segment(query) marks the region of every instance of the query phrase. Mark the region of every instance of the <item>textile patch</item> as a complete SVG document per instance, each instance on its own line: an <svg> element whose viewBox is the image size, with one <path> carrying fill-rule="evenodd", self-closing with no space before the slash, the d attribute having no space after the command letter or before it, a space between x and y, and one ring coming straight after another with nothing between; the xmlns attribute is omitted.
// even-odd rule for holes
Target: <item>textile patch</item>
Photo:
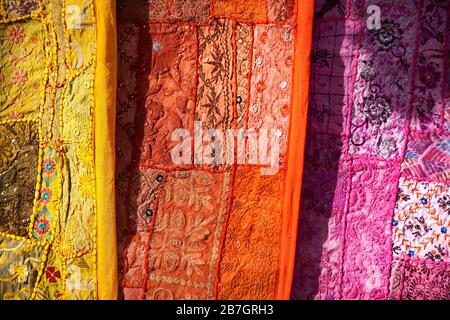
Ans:
<svg viewBox="0 0 450 320"><path fill-rule="evenodd" d="M141 163L165 165L173 165L170 152L177 143L171 140L173 130L180 128L192 131L193 126L192 117L195 101L194 91L196 60L196 46L197 36L193 27L187 25L151 24L148 28L144 28L141 37L140 55L142 59L139 63L138 93L138 102L145 106L137 110L136 129L138 145L137 145ZM150 46L152 54L146 53Z"/></svg>
<svg viewBox="0 0 450 320"><path fill-rule="evenodd" d="M364 5L365 1L355 0L339 1L319 0L315 0L315 18L324 18L333 19L345 17L355 17L364 15Z"/></svg>
<svg viewBox="0 0 450 320"><path fill-rule="evenodd" d="M61 129L63 138L70 141L89 141L92 136L92 132L93 128L91 119L92 113L93 97L91 93L91 89L93 84L94 68L89 67L84 70L81 70L80 74L67 84L62 97L63 108L62 111L62 125ZM85 90L80 90L81 87Z"/></svg>
<svg viewBox="0 0 450 320"><path fill-rule="evenodd" d="M66 260L67 269L66 284L65 282L66 289L65 298L72 300L91 300L96 299L96 273L92 271L96 269L96 252L92 251L80 257L71 257Z"/></svg>
<svg viewBox="0 0 450 320"><path fill-rule="evenodd" d="M311 100L309 108L309 127L314 130L321 132L333 134L341 134L344 130L345 123L347 123L349 111L351 107L350 95L352 90L352 82L353 78L352 71L357 63L356 52L358 45L357 36L359 28L356 20L350 20L339 19L335 20L315 21L314 32L314 41L311 62L311 83L310 88L311 96Z"/></svg>
<svg viewBox="0 0 450 320"><path fill-rule="evenodd" d="M412 129L421 130L440 129L441 115L445 104L443 87L445 79L445 34L448 33L448 26L446 30L446 19L448 8L448 2L426 0L420 18L421 27L419 37L420 48L418 52L414 83L414 93L410 126Z"/></svg>
<svg viewBox="0 0 450 320"><path fill-rule="evenodd" d="M393 254L397 257L415 257L437 261L450 261L449 255L450 239L450 190L447 184L431 182L420 182L401 178L399 183L398 200L396 206L393 224Z"/></svg>
<svg viewBox="0 0 450 320"><path fill-rule="evenodd" d="M34 246L21 240L13 240L8 238L0 237L0 300L20 300L29 299L30 297L40 269L42 253L44 248L41 246Z"/></svg>
<svg viewBox="0 0 450 320"><path fill-rule="evenodd" d="M408 177L415 178L422 178L440 180L450 180L450 135L445 133L443 134L436 133L424 134L418 132L410 134L409 140L404 160L402 164L402 174Z"/></svg>
<svg viewBox="0 0 450 320"><path fill-rule="evenodd" d="M93 0L65 0L66 9L65 14L65 24L67 39L66 63L67 63L73 68L79 69L89 64L94 58L96 50L96 44L91 40L96 37L95 20L95 13L90 8ZM88 80L86 85L91 83Z"/></svg>
<svg viewBox="0 0 450 320"><path fill-rule="evenodd" d="M267 20L267 0L253 0L250 6L247 0L237 0L233 1L223 0L213 0L213 11L215 15L225 17L238 17L242 19L246 19L259 21L263 21L263 22Z"/></svg>
<svg viewBox="0 0 450 320"><path fill-rule="evenodd" d="M41 173L40 197L36 203L32 229L31 234L37 241L41 241L50 240L55 233L55 229L60 201L59 196L61 192L61 162L60 153L56 151L53 148L47 147L43 155Z"/></svg>
<svg viewBox="0 0 450 320"><path fill-rule="evenodd" d="M176 171L168 173L160 195L154 229L151 235L150 242L147 254L148 260L148 277L145 296L149 299L153 299L164 293L167 298L180 299L212 299L217 265L219 256L220 240L223 233L229 198L230 178L230 173L215 173L204 171Z"/></svg>
<svg viewBox="0 0 450 320"><path fill-rule="evenodd" d="M394 205L397 186L396 179L398 172L392 164L381 161L375 161L367 162L355 160L351 174L351 182L348 208L348 212L345 218L345 245L343 257L342 293L341 299L386 299L388 294L388 272L390 267L392 244L390 237L390 231L392 220L392 209Z"/></svg>
<svg viewBox="0 0 450 320"><path fill-rule="evenodd" d="M131 174L129 170L132 161L133 153L133 138L135 130L135 122L137 103L136 99L137 87L137 78L139 73L135 65L138 58L140 27L130 24L118 24L118 76L119 82L117 86L116 129L116 187L116 208L118 219L125 219L127 214L123 214L127 211L126 205L128 198L128 188L129 184L128 180ZM121 223L118 220L119 234L125 225L125 222Z"/></svg>
<svg viewBox="0 0 450 320"><path fill-rule="evenodd" d="M413 259L406 259L404 260L395 260L391 274L391 285L393 289L389 299L412 300L450 300L450 264L442 262L435 262L427 260Z"/></svg>
<svg viewBox="0 0 450 320"><path fill-rule="evenodd" d="M86 252L80 256L72 256L64 257L54 252L48 253L46 266L38 284L35 287L36 300L46 300L51 299L60 300L64 299L73 300L90 300L95 299L95 280L93 270L95 270L95 256L94 252Z"/></svg>
<svg viewBox="0 0 450 320"><path fill-rule="evenodd" d="M280 132L280 157L283 158L287 150L289 119L291 108L290 103L292 88L292 75L294 48L294 40L296 36L294 27L288 26L256 25L254 32L254 37L252 71L250 97L250 104L248 124L248 128L259 130L264 129L278 129Z"/></svg>
<svg viewBox="0 0 450 320"><path fill-rule="evenodd" d="M250 95L250 80L252 67L252 63L251 59L252 53L254 27L248 24L244 24L238 23L236 26L236 57L237 89L237 95L236 99L237 111L237 128L246 128L248 117L248 103Z"/></svg>
<svg viewBox="0 0 450 320"><path fill-rule="evenodd" d="M6 14L6 18L18 18L38 13L37 12L40 8L41 0L5 0L4 3Z"/></svg>
<svg viewBox="0 0 450 320"><path fill-rule="evenodd" d="M154 0L150 1L130 0L118 0L117 3L118 13L120 11L119 20L125 20L131 22L148 23L148 21L155 22L177 22L177 21L197 23L202 24L207 23L211 16L211 7L212 1L208 0L174 0L170 1L166 0Z"/></svg>
<svg viewBox="0 0 450 320"><path fill-rule="evenodd" d="M153 169L138 169L133 171L130 180L130 191L127 203L128 219L129 219L127 224L129 229L128 232L133 232L150 231L151 225L155 211L158 192L164 177L165 171Z"/></svg>
<svg viewBox="0 0 450 320"><path fill-rule="evenodd" d="M281 222L281 195L283 191L283 180L285 176L284 170L273 176L261 176L258 168L238 168L232 196L233 202L226 232L224 250L219 273L220 279L218 294L218 299L268 299L273 298L273 289L276 279L275 275L278 268L279 248L279 238Z"/></svg>
<svg viewBox="0 0 450 320"><path fill-rule="evenodd" d="M393 3L380 1L376 3L384 13L380 30L363 28L364 36L360 50L357 77L353 93L354 97L351 122L351 136L350 153L357 155L368 155L391 159L400 157L402 148L405 142L405 123L408 115L409 99L408 89L412 73L413 55L416 36L417 22L415 18L417 13L416 1L413 5L410 1L400 1ZM397 68L386 67L386 64L400 66Z"/></svg>
<svg viewBox="0 0 450 320"><path fill-rule="evenodd" d="M154 208L154 228L147 232L138 232L126 250L126 270L124 281L124 288L139 288L143 290L125 290L124 294L127 299L142 298L143 293L149 299L156 299L164 297L168 299L180 299L184 298L209 299L213 297L214 282L221 238L223 231L227 209L230 181L230 173L216 173L205 171L175 171L166 172L157 196L157 204Z"/></svg>
<svg viewBox="0 0 450 320"><path fill-rule="evenodd" d="M169 4L169 0L152 0L151 2L138 0L116 0L117 16L118 22L129 21L127 22L141 23L145 23L149 21L160 21L166 19L168 15Z"/></svg>
<svg viewBox="0 0 450 320"><path fill-rule="evenodd" d="M145 253L150 234L147 232L136 232L126 241L122 240L124 244L124 259L123 263L124 267L123 272L122 286L125 288L139 288L138 295L134 295L135 291L131 291L129 296L124 290L124 297L127 299L142 299L142 295L144 294L146 261L146 257Z"/></svg>
<svg viewBox="0 0 450 320"><path fill-rule="evenodd" d="M210 17L212 0L173 0L170 7L169 12L169 19L188 21L192 21L198 23L206 23Z"/></svg>
<svg viewBox="0 0 450 320"><path fill-rule="evenodd" d="M292 21L295 14L295 8L296 4L295 0L268 0L268 19L271 21Z"/></svg>
<svg viewBox="0 0 450 320"><path fill-rule="evenodd" d="M92 147L88 145L72 144L66 143L62 149L66 157L62 171L62 186L63 192L62 203L60 209L60 231L61 237L59 250L62 255L69 256L91 249L95 236L92 230L95 226L95 188L94 173L91 166L94 156Z"/></svg>
<svg viewBox="0 0 450 320"><path fill-rule="evenodd" d="M212 24L198 29L199 45L199 55L198 74L199 80L197 92L197 98L195 114L196 121L201 121L208 128L219 128L225 131L228 128L232 128L234 103L235 99L232 81L234 75L233 52L233 24L231 20L215 20Z"/></svg>
<svg viewBox="0 0 450 320"><path fill-rule="evenodd" d="M40 102L40 93L43 89L42 76L45 72L46 59L44 45L44 29L41 23L34 21L25 21L15 24L0 24L0 119L14 119L26 117L38 116Z"/></svg>
<svg viewBox="0 0 450 320"><path fill-rule="evenodd" d="M297 262L293 281L292 296L296 299L338 299L338 292L339 268L341 259L343 222L346 198L347 182L350 169L350 163L344 160L341 154L342 142L340 137L336 137L308 132L307 155L304 168L305 172L315 173L305 176L302 186L301 211L298 241L298 246L296 258Z"/></svg>
<svg viewBox="0 0 450 320"><path fill-rule="evenodd" d="M57 254L53 251L48 253L46 257L46 263L42 274L38 280L34 289L35 293L34 299L39 300L47 300L51 299L55 300L62 299L65 293L65 290L63 274L65 270L65 260L61 256Z"/></svg>
<svg viewBox="0 0 450 320"><path fill-rule="evenodd" d="M35 193L37 174L39 143L38 138L38 130L37 123L33 121L19 121L6 123L0 125L0 191L0 232L4 232L18 236L27 236L29 228L30 220L33 210L33 204Z"/></svg>

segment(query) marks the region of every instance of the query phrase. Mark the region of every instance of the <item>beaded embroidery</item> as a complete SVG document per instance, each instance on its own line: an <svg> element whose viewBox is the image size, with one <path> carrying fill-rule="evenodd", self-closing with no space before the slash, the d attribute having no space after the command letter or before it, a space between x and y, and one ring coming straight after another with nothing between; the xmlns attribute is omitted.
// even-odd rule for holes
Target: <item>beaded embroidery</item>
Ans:
<svg viewBox="0 0 450 320"><path fill-rule="evenodd" d="M92 0L39 1L35 0L0 0L0 146L2 155L0 163L0 299L96 299L96 245L95 196L93 134L93 88L95 64L95 6Z"/></svg>

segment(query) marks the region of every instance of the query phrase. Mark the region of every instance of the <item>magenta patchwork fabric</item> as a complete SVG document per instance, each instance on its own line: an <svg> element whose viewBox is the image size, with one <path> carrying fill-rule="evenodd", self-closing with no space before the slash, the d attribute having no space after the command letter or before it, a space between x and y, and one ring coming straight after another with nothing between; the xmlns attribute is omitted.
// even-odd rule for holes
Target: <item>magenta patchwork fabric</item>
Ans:
<svg viewBox="0 0 450 320"><path fill-rule="evenodd" d="M311 72L311 92L300 224L292 297L296 299L450 299L450 81L448 66L450 62L449 50L449 0L320 0L316 1Z"/></svg>

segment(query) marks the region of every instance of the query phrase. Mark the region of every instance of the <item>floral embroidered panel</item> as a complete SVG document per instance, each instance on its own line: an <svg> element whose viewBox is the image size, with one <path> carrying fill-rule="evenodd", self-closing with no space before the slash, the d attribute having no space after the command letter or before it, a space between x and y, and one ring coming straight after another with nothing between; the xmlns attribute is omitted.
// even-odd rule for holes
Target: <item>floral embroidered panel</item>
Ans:
<svg viewBox="0 0 450 320"><path fill-rule="evenodd" d="M123 299L275 299L280 278L280 263L283 259L281 249L283 221L287 217L283 207L286 184L290 138L291 113L293 108L294 70L297 38L299 29L308 26L308 21L297 23L297 2L293 0L259 0L253 1L195 0L118 1L118 86L116 135L117 147L116 197L118 222L119 292Z"/></svg>
<svg viewBox="0 0 450 320"><path fill-rule="evenodd" d="M96 286L96 209L94 163L94 97L93 93L96 45L96 27L95 2L87 0L43 1L0 0L0 212L0 299L93 299L97 297Z"/></svg>
<svg viewBox="0 0 450 320"><path fill-rule="evenodd" d="M316 0L311 71L310 99L304 181L301 202L301 214L292 297L296 299L450 299L450 184L449 175L450 145L449 40L449 6L447 0L342 0L338 1ZM379 26L372 22L378 17Z"/></svg>

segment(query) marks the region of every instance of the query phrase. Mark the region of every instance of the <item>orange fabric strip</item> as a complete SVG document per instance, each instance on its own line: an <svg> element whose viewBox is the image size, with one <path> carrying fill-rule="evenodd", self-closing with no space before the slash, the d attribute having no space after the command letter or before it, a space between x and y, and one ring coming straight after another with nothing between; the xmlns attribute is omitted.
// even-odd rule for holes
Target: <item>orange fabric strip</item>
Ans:
<svg viewBox="0 0 450 320"><path fill-rule="evenodd" d="M291 121L288 150L288 164L283 205L283 215L280 250L279 279L276 294L276 299L289 299L290 295L295 259L295 255L299 215L300 199L303 170L305 138L306 133L309 87L310 69L310 61L314 4L314 0L300 0L298 4L296 49L295 56L294 74Z"/></svg>

